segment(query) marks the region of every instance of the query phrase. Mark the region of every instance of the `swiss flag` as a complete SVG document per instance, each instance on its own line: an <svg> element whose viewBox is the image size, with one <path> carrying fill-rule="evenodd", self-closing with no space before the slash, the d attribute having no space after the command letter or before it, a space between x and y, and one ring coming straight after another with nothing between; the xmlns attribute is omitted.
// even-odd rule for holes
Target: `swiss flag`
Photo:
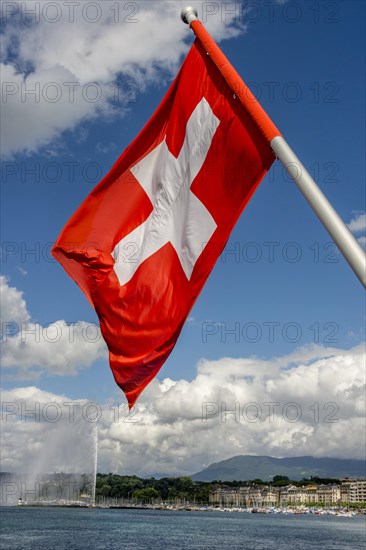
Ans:
<svg viewBox="0 0 366 550"><path fill-rule="evenodd" d="M123 153L108 174L85 200L64 228L53 249L53 254L82 289L99 316L101 331L108 346L110 365L117 383L125 393L131 408L147 384L153 379L171 352L189 313L226 242L237 219L275 158L268 143L244 109L200 43L196 40L170 88L157 110L138 136Z"/></svg>

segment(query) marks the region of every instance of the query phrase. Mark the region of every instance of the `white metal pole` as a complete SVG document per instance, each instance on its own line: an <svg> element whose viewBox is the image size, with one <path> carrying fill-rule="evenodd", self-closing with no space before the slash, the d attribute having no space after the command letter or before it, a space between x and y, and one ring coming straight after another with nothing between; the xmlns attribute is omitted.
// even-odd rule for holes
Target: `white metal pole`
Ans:
<svg viewBox="0 0 366 550"><path fill-rule="evenodd" d="M282 136L276 136L270 142L271 148L277 157L281 162L297 185L320 220L323 224L349 264L365 288L366 288L366 254L356 239L322 192L316 183ZM184 22L190 25L193 21L197 20L197 11L191 7L187 7L181 11L181 17Z"/></svg>

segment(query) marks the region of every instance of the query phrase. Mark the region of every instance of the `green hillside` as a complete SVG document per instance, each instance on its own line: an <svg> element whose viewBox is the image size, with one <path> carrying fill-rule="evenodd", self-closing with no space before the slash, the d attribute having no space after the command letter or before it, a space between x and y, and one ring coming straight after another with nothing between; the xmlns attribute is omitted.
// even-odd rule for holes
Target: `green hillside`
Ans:
<svg viewBox="0 0 366 550"><path fill-rule="evenodd" d="M304 478L314 477L331 478L356 477L366 477L366 465L365 461L348 459L304 457L276 458L268 456L259 456L239 455L217 463L214 463L205 469L193 475L192 479L196 481L207 481L220 480L225 481L244 480L260 478L264 481L270 481L276 475L283 475L293 480L300 480Z"/></svg>

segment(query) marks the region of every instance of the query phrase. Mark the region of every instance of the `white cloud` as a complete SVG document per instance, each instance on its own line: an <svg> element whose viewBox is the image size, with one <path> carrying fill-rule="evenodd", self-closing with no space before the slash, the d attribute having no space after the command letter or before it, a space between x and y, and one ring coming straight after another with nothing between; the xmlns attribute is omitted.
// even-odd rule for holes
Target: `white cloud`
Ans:
<svg viewBox="0 0 366 550"><path fill-rule="evenodd" d="M1 314L2 328L5 323L15 323L19 324L28 321L30 317L22 292L13 287L9 286L7 278L0 274L0 292Z"/></svg>
<svg viewBox="0 0 366 550"><path fill-rule="evenodd" d="M89 367L99 358L106 356L106 346L102 337L99 327L94 324L81 321L71 324L58 320L46 326L35 323L22 323L19 327L19 332L13 336L7 336L3 344L3 350L2 363L3 367L14 368L18 369L17 378L23 379L38 378L44 370L53 375L76 375L79 369Z"/></svg>
<svg viewBox="0 0 366 550"><path fill-rule="evenodd" d="M2 313L2 367L9 369L9 377L23 380L39 378L43 373L58 375L75 375L80 368L90 367L98 358L106 357L106 346L99 329L95 324L82 321L71 324L67 323L63 320L56 321L45 326L30 321L30 316L22 293L15 288L9 286L7 279L1 275L0 282Z"/></svg>
<svg viewBox="0 0 366 550"><path fill-rule="evenodd" d="M121 394L118 399L122 404L118 412L114 395L108 403L99 403L98 471L143 475L165 474L172 475L192 474L208 464L239 454L256 454L279 456L296 456L307 455L352 458L364 458L365 440L365 349L363 344L349 350L340 350L317 346L298 350L293 354L272 360L260 360L253 358L232 359L227 357L217 361L202 360L198 366L197 376L191 381L167 379L160 383L155 379L141 397L136 411L129 416ZM33 387L6 391L2 401L15 404L18 408L18 415L10 414L5 424L4 467L21 470L24 455L36 463L47 427L44 422L21 423L21 404L31 410L35 402L40 403L40 415L49 402L66 402L68 398L49 394ZM80 428L79 437L91 451L94 444L90 436L90 424L85 419L85 434ZM68 442L65 425L60 425L60 436L66 447ZM58 466L63 468L62 457L66 458L60 442ZM57 423L52 428L54 437L57 433Z"/></svg>
<svg viewBox="0 0 366 550"><path fill-rule="evenodd" d="M347 225L352 233L357 234L361 233L366 231L366 213L357 213L351 220ZM362 236L357 237L357 239L360 245L366 250L366 236L362 234Z"/></svg>
<svg viewBox="0 0 366 550"><path fill-rule="evenodd" d="M357 239L361 246L366 250L366 236L362 236Z"/></svg>
<svg viewBox="0 0 366 550"><path fill-rule="evenodd" d="M138 412L127 422L112 423L104 417L100 435L99 461L106 471L132 472L145 474L166 473L176 475L198 471L202 465L239 454L266 454L291 456L308 454L320 456L362 457L364 452L362 436L365 422L364 371L365 352L363 345L350 350L325 349L318 347L298 351L296 355L265 361L254 359L222 359L218 361L203 360L198 366L197 376L190 382L186 380L166 380L160 384L156 381L142 395ZM203 423L202 412L207 411L207 421ZM273 415L267 402L272 403Z"/></svg>
<svg viewBox="0 0 366 550"><path fill-rule="evenodd" d="M60 134L64 129L73 129L82 119L95 117L102 112L107 116L109 112L108 101L100 101L96 104L83 99L83 89L73 75L67 70L60 66L34 72L26 77L21 73L17 73L15 66L1 64L1 70L4 89L17 91L14 95L8 95L2 109L2 130L4 134L2 138L2 150L5 155L20 151L27 152L35 151L40 147L48 144ZM59 95L60 99L56 103L43 99L48 97L54 99ZM98 85L101 94L106 93L106 85ZM36 95L26 95L26 90L36 90ZM79 87L72 92L71 86L75 84Z"/></svg>
<svg viewBox="0 0 366 550"><path fill-rule="evenodd" d="M359 213L353 218L351 220L348 225L349 229L354 233L359 233L363 231L366 231L366 213Z"/></svg>
<svg viewBox="0 0 366 550"><path fill-rule="evenodd" d="M7 157L20 152L33 152L55 140L66 130L74 129L83 121L101 116L122 116L137 88L142 91L152 83L161 83L164 78L169 81L176 72L182 56L188 49L188 44L192 39L192 33L181 21L179 15L186 2L176 1L130 2L128 10L126 4L113 1L93 2L94 8L80 2L71 12L67 2L49 3L49 7L39 2L18 0L19 12L14 16L7 15L3 38L3 61L1 68L3 83L2 130L2 154ZM207 20L207 27L217 40L233 37L244 31L244 26L235 23L235 13L224 18L219 13ZM110 101L123 82L120 103L113 107ZM29 17L32 24L24 24L25 11L33 10L37 14Z"/></svg>

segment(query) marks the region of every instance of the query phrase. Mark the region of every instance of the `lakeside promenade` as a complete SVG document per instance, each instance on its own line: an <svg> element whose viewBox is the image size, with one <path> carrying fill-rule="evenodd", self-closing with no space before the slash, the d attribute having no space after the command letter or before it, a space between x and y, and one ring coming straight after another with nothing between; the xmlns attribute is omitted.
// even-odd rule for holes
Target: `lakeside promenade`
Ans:
<svg viewBox="0 0 366 550"><path fill-rule="evenodd" d="M241 513L296 515L310 514L317 515L329 515L339 517L350 517L366 515L366 509L358 508L351 509L348 507L324 507L304 506L254 507L198 505L188 503L179 505L175 504L159 503L154 504L130 503L104 502L93 504L87 504L81 501L64 501L60 500L50 501L35 501L29 502L20 500L17 506L26 507L49 507L78 508L140 510L176 511L199 512L218 512Z"/></svg>

